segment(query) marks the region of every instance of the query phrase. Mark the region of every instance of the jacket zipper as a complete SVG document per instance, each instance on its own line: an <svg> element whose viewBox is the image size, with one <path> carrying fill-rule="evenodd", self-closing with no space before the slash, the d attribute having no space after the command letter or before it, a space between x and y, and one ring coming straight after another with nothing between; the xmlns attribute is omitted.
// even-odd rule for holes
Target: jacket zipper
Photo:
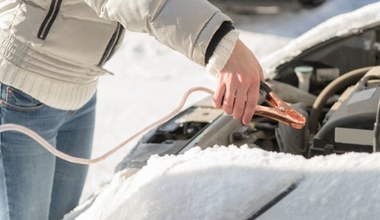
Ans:
<svg viewBox="0 0 380 220"><path fill-rule="evenodd" d="M124 30L123 26L119 23L118 23L117 27L110 40L105 50L99 63L99 66L102 66L111 56L113 52L121 37Z"/></svg>
<svg viewBox="0 0 380 220"><path fill-rule="evenodd" d="M45 40L59 12L62 1L63 0L52 0L47 16L46 16L41 25L38 34L38 38L44 40Z"/></svg>

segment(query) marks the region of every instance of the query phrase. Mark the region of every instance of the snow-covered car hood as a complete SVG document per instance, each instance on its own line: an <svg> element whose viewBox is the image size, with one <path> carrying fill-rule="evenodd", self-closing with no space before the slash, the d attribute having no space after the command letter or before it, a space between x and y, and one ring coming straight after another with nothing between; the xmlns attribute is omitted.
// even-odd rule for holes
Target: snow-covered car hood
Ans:
<svg viewBox="0 0 380 220"><path fill-rule="evenodd" d="M352 35L359 34L368 29L376 27L380 25L380 2L374 3L361 8L355 11L333 17L308 31L299 37L293 40L286 46L272 53L261 60L262 65L266 76L273 79L276 75L276 69L281 65L292 60L305 51L316 46L334 39L347 37Z"/></svg>
<svg viewBox="0 0 380 220"><path fill-rule="evenodd" d="M75 212L66 216L66 220L73 219L113 220L130 219L237 219L257 219L249 216L262 214L259 219L339 219L377 219L380 214L378 207L380 203L378 181L380 177L380 154L347 154L341 157L334 155L327 157L319 157L307 160L299 156L269 152L258 149L228 147L214 147L202 151L198 148L194 148L183 155L160 157L155 156L150 159L148 165L135 175L126 179L128 170L118 173L110 184L98 197L90 208L80 216ZM260 213L260 208L273 199L280 193L292 186L297 188L275 206L264 213ZM351 192L356 189L356 193Z"/></svg>

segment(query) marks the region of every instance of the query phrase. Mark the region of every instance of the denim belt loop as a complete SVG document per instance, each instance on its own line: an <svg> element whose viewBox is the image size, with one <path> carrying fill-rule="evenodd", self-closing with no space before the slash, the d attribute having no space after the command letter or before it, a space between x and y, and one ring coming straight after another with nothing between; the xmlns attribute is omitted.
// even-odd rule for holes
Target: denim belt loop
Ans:
<svg viewBox="0 0 380 220"><path fill-rule="evenodd" d="M4 84L0 82L0 98L1 100L5 100L6 94L5 95L6 91L4 91Z"/></svg>
<svg viewBox="0 0 380 220"><path fill-rule="evenodd" d="M10 87L0 82L0 93L1 91L0 98L0 102L5 101L7 101L8 93L8 87Z"/></svg>

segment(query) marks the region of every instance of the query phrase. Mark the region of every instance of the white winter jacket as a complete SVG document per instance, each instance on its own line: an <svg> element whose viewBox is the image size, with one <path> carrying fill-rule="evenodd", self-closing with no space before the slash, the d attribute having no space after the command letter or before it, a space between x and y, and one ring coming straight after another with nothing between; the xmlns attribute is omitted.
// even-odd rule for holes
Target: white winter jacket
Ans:
<svg viewBox="0 0 380 220"><path fill-rule="evenodd" d="M101 67L111 56L123 33L123 27L133 31L144 32L148 33L164 44L180 52L190 59L199 64L204 66L205 53L212 37L223 22L231 20L205 0L0 0L0 82L16 87L46 104L56 108L70 110L79 108L95 94L98 77L107 72Z"/></svg>

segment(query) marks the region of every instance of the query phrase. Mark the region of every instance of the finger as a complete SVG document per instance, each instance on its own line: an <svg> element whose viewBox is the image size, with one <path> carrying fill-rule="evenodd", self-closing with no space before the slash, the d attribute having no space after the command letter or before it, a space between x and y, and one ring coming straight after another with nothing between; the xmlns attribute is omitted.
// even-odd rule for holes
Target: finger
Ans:
<svg viewBox="0 0 380 220"><path fill-rule="evenodd" d="M234 102L235 98L236 89L231 88L229 89L227 88L224 99L222 107L225 113L231 115L233 111Z"/></svg>
<svg viewBox="0 0 380 220"><path fill-rule="evenodd" d="M248 125L254 115L258 100L258 93L259 88L258 86L252 87L254 86L250 87L248 91L248 95L244 111L242 119L243 124Z"/></svg>
<svg viewBox="0 0 380 220"><path fill-rule="evenodd" d="M225 96L226 87L224 83L219 83L218 88L216 90L214 94L213 101L213 106L216 108L221 108L223 100L224 94Z"/></svg>
<svg viewBox="0 0 380 220"><path fill-rule="evenodd" d="M235 99L233 108L233 112L232 114L234 118L238 119L242 118L244 112L246 99L247 99L247 90L245 89L241 89L237 90Z"/></svg>
<svg viewBox="0 0 380 220"><path fill-rule="evenodd" d="M264 73L262 67L259 65L258 67L260 76L260 80L263 81L265 80Z"/></svg>

